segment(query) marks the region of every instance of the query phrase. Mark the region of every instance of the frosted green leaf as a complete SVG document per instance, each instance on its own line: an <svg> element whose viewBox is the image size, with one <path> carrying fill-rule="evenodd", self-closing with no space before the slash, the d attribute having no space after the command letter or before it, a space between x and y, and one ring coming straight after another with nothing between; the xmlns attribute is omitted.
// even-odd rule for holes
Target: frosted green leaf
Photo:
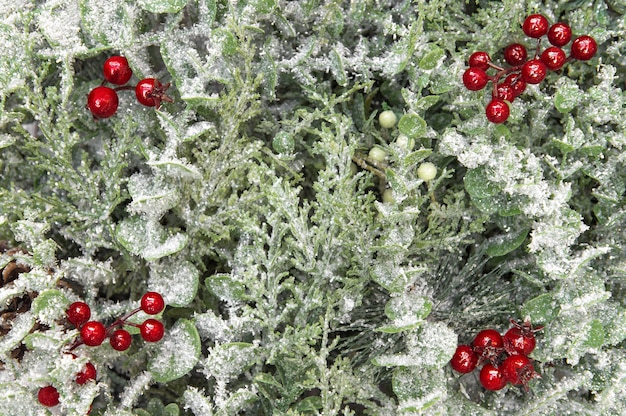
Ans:
<svg viewBox="0 0 626 416"><path fill-rule="evenodd" d="M407 194L407 189L402 177L397 175L393 169L387 168L385 171L385 175L392 189L399 194Z"/></svg>
<svg viewBox="0 0 626 416"><path fill-rule="evenodd" d="M9 332L0 339L0 354L4 354L9 352L22 342L24 338L32 329L35 323L35 316L30 312L26 312L17 315L12 321L12 326Z"/></svg>
<svg viewBox="0 0 626 416"><path fill-rule="evenodd" d="M444 381L443 373L441 369L399 368L398 368L394 370L392 380L392 388L399 401L399 410L403 413L408 412L408 414L422 414L434 405L446 398L446 387Z"/></svg>
<svg viewBox="0 0 626 416"><path fill-rule="evenodd" d="M165 383L175 380L183 376L193 369L197 362L200 355L201 346L199 335L192 321L181 319L175 323L171 329L166 327L164 339L160 343L159 349L149 362L148 369L152 374L153 378L158 382Z"/></svg>
<svg viewBox="0 0 626 416"><path fill-rule="evenodd" d="M180 11L187 4L188 0L139 0L139 5L145 10L154 13L175 13Z"/></svg>
<svg viewBox="0 0 626 416"><path fill-rule="evenodd" d="M116 229L116 238L123 247L133 254L141 256L147 260L152 261L178 252L186 246L188 238L186 234L181 233L167 236L165 231L157 221L150 221L142 217L135 216L126 219L119 224Z"/></svg>
<svg viewBox="0 0 626 416"><path fill-rule="evenodd" d="M213 408L212 401L207 397L197 388L188 386L183 395L185 407L191 409L191 410L195 416L213 416Z"/></svg>
<svg viewBox="0 0 626 416"><path fill-rule="evenodd" d="M417 164L424 160L432 154L432 149L420 149L410 153L403 159L403 165L406 167L412 166Z"/></svg>
<svg viewBox="0 0 626 416"><path fill-rule="evenodd" d="M602 324L599 320L594 319L590 323L589 329L587 335L586 341L585 342L588 347L593 348L600 348L604 343L605 336L604 335L604 329Z"/></svg>
<svg viewBox="0 0 626 416"><path fill-rule="evenodd" d="M529 229L523 229L516 232L513 232L496 237L491 239L485 253L493 257L496 257L505 255L522 245L528 235Z"/></svg>
<svg viewBox="0 0 626 416"><path fill-rule="evenodd" d="M194 300L198 288L199 280L199 272L193 264L188 261L182 261L166 262L162 264L151 266L150 275L147 285L149 290L158 292L162 294L167 305L178 307L186 306Z"/></svg>
<svg viewBox="0 0 626 416"><path fill-rule="evenodd" d="M276 0L255 0L253 3L255 6L256 11L259 13L271 13L274 9L276 6Z"/></svg>
<svg viewBox="0 0 626 416"><path fill-rule="evenodd" d="M417 139L421 137L425 134L427 130L427 126L425 120L418 115L414 113L408 113L403 115L400 119L398 123L398 128L400 132L408 137L413 139Z"/></svg>
<svg viewBox="0 0 626 416"><path fill-rule="evenodd" d="M54 351L58 351L63 341L55 338L44 333L35 332L29 334L24 338L23 343L31 350L44 350L53 352Z"/></svg>
<svg viewBox="0 0 626 416"><path fill-rule="evenodd" d="M318 396L309 396L299 401L295 406L295 410L300 413L317 413L323 406L322 398Z"/></svg>
<svg viewBox="0 0 626 416"><path fill-rule="evenodd" d="M64 294L58 290L54 289L46 290L40 293L32 302L31 309L38 319L44 323L50 325L57 319L64 316L66 307L68 306L69 302Z"/></svg>
<svg viewBox="0 0 626 416"><path fill-rule="evenodd" d="M432 308L432 302L427 298L408 293L390 299L385 306L385 315L391 320L415 320L413 319L421 320L425 318L429 315Z"/></svg>
<svg viewBox="0 0 626 416"><path fill-rule="evenodd" d="M554 98L554 104L556 109L562 113L567 113L573 110L579 104L583 97L583 93L578 86L575 81L562 77L563 81L559 81L560 86L558 88Z"/></svg>
<svg viewBox="0 0 626 416"><path fill-rule="evenodd" d="M435 68L440 60L445 56L445 51L439 47L435 47L429 52L423 56L419 62L419 67L424 70L431 70Z"/></svg>
<svg viewBox="0 0 626 416"><path fill-rule="evenodd" d="M438 102L440 98L438 95L429 95L421 98L417 101L413 107L414 111L424 111L428 109Z"/></svg>
<svg viewBox="0 0 626 416"><path fill-rule="evenodd" d="M16 137L8 134L0 134L0 149L11 146L11 145L15 143L16 139Z"/></svg>
<svg viewBox="0 0 626 416"><path fill-rule="evenodd" d="M81 31L81 19L78 2L46 2L45 6L40 9L37 15L37 24L43 33L50 45L62 55L70 55L88 51L82 42Z"/></svg>
<svg viewBox="0 0 626 416"><path fill-rule="evenodd" d="M550 322L557 317L559 308L552 295L553 294L545 293L527 301L522 308L522 316L530 316L532 323L543 324Z"/></svg>
<svg viewBox="0 0 626 416"><path fill-rule="evenodd" d="M17 29L11 26L0 23L0 42L3 46L3 52L0 56L0 94L7 95L23 86L25 81L23 68L21 63L25 61L24 41L23 36L19 33ZM0 114L0 117L5 116Z"/></svg>
<svg viewBox="0 0 626 416"><path fill-rule="evenodd" d="M128 182L128 189L131 196L132 200L128 208L131 213L144 213L150 217L158 220L166 211L175 206L180 199L180 195L176 188L168 184L161 178L143 174L136 174L131 176Z"/></svg>
<svg viewBox="0 0 626 416"><path fill-rule="evenodd" d="M476 207L485 213L492 214L498 211L497 195L500 193L499 188L488 180L488 176L484 167L477 167L479 168L467 170L464 179L465 188Z"/></svg>
<svg viewBox="0 0 626 416"><path fill-rule="evenodd" d="M43 239L43 235L49 230L49 225L46 223L27 220L19 220L11 225L11 229L17 241L25 242L31 246L34 246Z"/></svg>
<svg viewBox="0 0 626 416"><path fill-rule="evenodd" d="M387 367L410 366L436 368L442 367L449 362L457 347L457 334L444 324L439 322L433 322L428 325L422 325L418 331L406 333L406 353L392 354L384 354L374 358L373 362L375 365ZM435 343L431 340L438 340Z"/></svg>
<svg viewBox="0 0 626 416"><path fill-rule="evenodd" d="M214 295L223 300L232 302L244 299L245 295L245 286L239 282L234 280L231 275L223 274L219 275L215 275L210 277L205 280L205 284L207 287Z"/></svg>
<svg viewBox="0 0 626 416"><path fill-rule="evenodd" d="M259 383L268 385L282 389L283 387L271 374L267 373L260 373L256 375L254 379L255 383Z"/></svg>
<svg viewBox="0 0 626 416"><path fill-rule="evenodd" d="M124 1L118 0L101 1L93 0L80 0L81 25L98 41L105 45L123 45L127 44L133 40L135 33L135 15L136 8L131 6Z"/></svg>
<svg viewBox="0 0 626 416"><path fill-rule="evenodd" d="M331 63L331 69L336 81L337 81L338 85L343 86L347 85L348 81L342 58L339 52L334 48L333 48L330 55Z"/></svg>
<svg viewBox="0 0 626 416"><path fill-rule="evenodd" d="M204 365L207 372L218 379L229 380L239 375L251 367L259 358L256 346L250 343L242 342L229 342L212 348Z"/></svg>

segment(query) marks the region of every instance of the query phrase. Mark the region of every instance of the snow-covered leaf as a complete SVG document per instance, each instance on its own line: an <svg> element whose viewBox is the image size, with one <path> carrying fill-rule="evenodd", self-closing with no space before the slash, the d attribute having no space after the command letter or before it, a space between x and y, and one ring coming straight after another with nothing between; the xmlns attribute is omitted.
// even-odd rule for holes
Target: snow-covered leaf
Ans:
<svg viewBox="0 0 626 416"><path fill-rule="evenodd" d="M200 355L201 344L197 329L192 321L181 319L174 324L172 328L166 328L165 337L160 343L160 347L148 364L148 369L151 373L154 380L164 383L178 379L191 371L196 364Z"/></svg>

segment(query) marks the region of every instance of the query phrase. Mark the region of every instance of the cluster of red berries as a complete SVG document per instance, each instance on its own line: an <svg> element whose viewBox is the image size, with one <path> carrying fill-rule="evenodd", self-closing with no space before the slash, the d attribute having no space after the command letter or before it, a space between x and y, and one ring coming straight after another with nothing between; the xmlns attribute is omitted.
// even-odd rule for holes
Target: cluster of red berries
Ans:
<svg viewBox="0 0 626 416"><path fill-rule="evenodd" d="M484 389L495 391L504 388L506 384L521 385L527 390L530 380L541 377L535 372L532 360L527 356L534 350L536 342L534 333L541 330L543 326L533 327L528 318L522 323L511 320L513 326L502 336L496 329L486 329L479 332L470 345L459 345L456 350L450 362L451 367L457 372L467 374L480 367L479 380Z"/></svg>
<svg viewBox="0 0 626 416"><path fill-rule="evenodd" d="M67 320L80 329L80 335L68 349L68 353L77 358L71 351L83 344L90 346L100 346L108 336L111 347L118 351L124 351L130 347L132 340L132 335L122 327L127 325L139 328L141 336L146 342L158 342L164 337L164 325L158 320L150 318L145 320L141 325L126 321L132 316L141 311L153 316L161 312L165 306L164 298L157 292L146 292L141 299L140 306L116 320L106 328L100 321L90 321L91 313L90 307L84 302L73 302L66 311ZM49 385L40 389L38 393L38 399L41 404L47 407L56 406L59 402L59 393L54 386ZM97 374L96 368L91 362L87 362L84 368L76 376L75 382L81 385L95 379Z"/></svg>
<svg viewBox="0 0 626 416"><path fill-rule="evenodd" d="M505 47L503 52L504 60L511 66L505 69L493 63L487 52L481 51L474 52L469 58L469 68L463 73L463 82L466 88L473 91L482 90L490 80L493 84L492 98L486 107L486 116L489 121L496 124L505 122L510 115L509 103L525 91L527 84L539 84L546 76L548 70L557 71L567 62L573 59L584 61L591 59L597 51L597 43L592 37L585 35L577 37L571 44L569 57L562 48L569 43L572 37L572 29L565 23L560 22L550 25L546 17L540 14L534 14L527 17L522 26L524 33L531 38L538 39L534 53L530 60L525 46L519 43L514 43ZM545 35L552 46L541 51L541 40ZM486 74L490 68L497 72L493 75Z"/></svg>
<svg viewBox="0 0 626 416"><path fill-rule="evenodd" d="M133 73L126 58L122 56L112 56L106 60L103 66L103 70L104 80L101 85L93 89L89 94L87 100L87 106L95 118L108 118L112 116L116 113L119 104L118 91L134 89L137 100L142 105L159 108L162 101L169 102L173 102L172 98L164 94L171 84L161 84L156 78L145 78L141 80L134 86L125 85L131 78ZM105 86L107 82L119 87L112 88Z"/></svg>

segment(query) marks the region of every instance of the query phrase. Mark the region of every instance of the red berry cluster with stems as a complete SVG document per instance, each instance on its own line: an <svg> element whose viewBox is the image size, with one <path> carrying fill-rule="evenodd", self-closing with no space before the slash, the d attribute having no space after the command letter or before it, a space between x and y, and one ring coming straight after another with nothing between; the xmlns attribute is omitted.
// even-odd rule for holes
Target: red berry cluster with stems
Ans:
<svg viewBox="0 0 626 416"><path fill-rule="evenodd" d="M71 352L81 345L94 346L100 346L107 337L112 348L118 351L126 351L132 343L132 335L123 327L127 325L139 328L141 337L147 342L158 342L164 337L164 326L162 322L156 319L148 318L141 324L128 322L129 318L141 311L149 315L159 314L166 306L163 298L158 292L147 292L142 296L139 307L117 319L111 324L107 326L98 321L90 321L91 309L85 302L78 301L71 304L66 311L67 320L80 330L80 335L69 347L67 351L73 358L77 356ZM56 406L59 402L59 393L54 386L48 385L40 389L38 393L38 400L43 406L50 407ZM87 362L84 368L76 375L75 382L80 385L96 379L97 373L96 368L91 362Z"/></svg>
<svg viewBox="0 0 626 416"><path fill-rule="evenodd" d="M469 373L479 368L479 381L485 389L494 391L502 389L509 383L522 386L528 392L528 383L534 378L540 377L535 371L532 360L528 356L534 349L536 345L535 333L541 330L543 326L533 327L528 318L523 323L510 319L512 326L503 336L496 329L486 329L479 332L475 337L470 345L459 345L456 350L450 362L451 367L456 371L463 374Z"/></svg>
<svg viewBox="0 0 626 416"><path fill-rule="evenodd" d="M126 85L131 78L133 73L126 58L122 56L112 56L106 60L103 66L103 75L104 79L101 85L92 89L87 98L87 107L95 118L108 118L112 116L116 113L119 104L118 91L127 90L134 90L136 98L142 105L159 108L162 102L173 102L172 98L165 94L171 83L161 84L156 78L146 78L141 80L134 86L130 85ZM110 87L106 86L107 82L118 87Z"/></svg>
<svg viewBox="0 0 626 416"><path fill-rule="evenodd" d="M540 84L545 78L548 71L559 71L567 61L575 60L586 61L592 58L597 52L597 43L591 36L583 35L576 38L571 44L569 55L561 48L568 44L572 38L572 30L566 23L558 22L550 25L546 17L540 14L532 14L526 18L522 26L523 31L527 36L536 40L536 46L531 56L525 46L519 43L513 43L505 47L503 51L504 60L509 66L505 67L494 64L488 53L483 51L474 52L468 59L469 68L464 72L462 79L466 88L472 91L482 90L489 82L493 83L491 98L485 109L487 119L491 122L497 124L505 122L510 114L509 104L526 90L527 84ZM551 45L542 51L541 44L544 35ZM488 74L489 69L495 71L493 75Z"/></svg>

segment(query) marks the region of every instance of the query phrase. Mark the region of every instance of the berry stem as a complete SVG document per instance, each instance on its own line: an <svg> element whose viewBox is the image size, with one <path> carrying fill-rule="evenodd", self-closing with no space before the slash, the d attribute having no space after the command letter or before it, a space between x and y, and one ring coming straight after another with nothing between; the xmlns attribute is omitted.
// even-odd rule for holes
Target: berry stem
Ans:
<svg viewBox="0 0 626 416"><path fill-rule="evenodd" d="M123 85L125 86L122 86L114 88L115 91L128 90L134 90L135 88L135 86Z"/></svg>

